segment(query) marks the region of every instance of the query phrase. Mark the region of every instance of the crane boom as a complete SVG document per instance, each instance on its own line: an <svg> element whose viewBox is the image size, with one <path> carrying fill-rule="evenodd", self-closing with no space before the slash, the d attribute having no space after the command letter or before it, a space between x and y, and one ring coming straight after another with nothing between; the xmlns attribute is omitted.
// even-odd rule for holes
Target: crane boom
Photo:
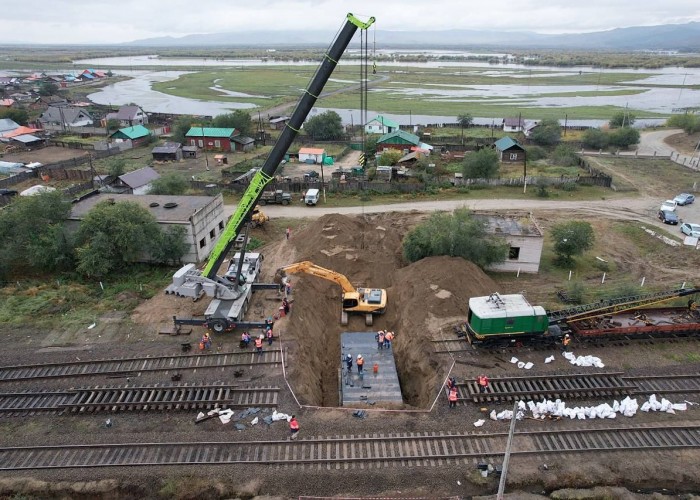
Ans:
<svg viewBox="0 0 700 500"><path fill-rule="evenodd" d="M279 269L277 273L290 273L290 274L302 272L334 282L340 285L344 293L355 293L357 292L350 282L347 277L339 273L314 264L309 261L303 261Z"/></svg>
<svg viewBox="0 0 700 500"><path fill-rule="evenodd" d="M346 21L336 38L325 55L322 62L300 100L260 171L255 174L250 183L228 224L220 236L210 255L209 259L202 273L205 278L216 279L216 275L228 252L234 244L244 224L251 214L266 185L271 181L278 167L328 80L343 53L349 44L357 29L367 30L374 22L376 18L372 17L366 22L361 21L350 12L346 17Z"/></svg>

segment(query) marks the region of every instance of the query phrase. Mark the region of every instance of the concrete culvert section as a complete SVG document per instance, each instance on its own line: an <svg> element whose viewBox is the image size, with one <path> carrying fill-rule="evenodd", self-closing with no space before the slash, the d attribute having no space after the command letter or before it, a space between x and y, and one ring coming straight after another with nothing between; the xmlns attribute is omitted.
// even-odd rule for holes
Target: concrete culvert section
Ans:
<svg viewBox="0 0 700 500"><path fill-rule="evenodd" d="M373 327L366 327L363 315L350 315L348 327L340 324L342 290L339 285L314 276L299 274L293 275L292 313L284 322L284 340L289 351L289 381L303 405L339 406L339 371L342 366L341 333L386 330L396 332L393 348L405 407L429 408L442 381L445 360L435 353L431 340L443 330L452 338L452 325L466 318L468 297L486 295L498 291L497 285L475 265L460 258L448 257L431 257L409 265L402 259L401 242L410 225L395 222L397 217L408 218L405 214L383 214L369 217L324 216L297 232L290 242L297 261L306 260L345 275L355 287L366 286L387 289L388 301L386 314L375 316ZM371 365L364 368L371 371Z"/></svg>

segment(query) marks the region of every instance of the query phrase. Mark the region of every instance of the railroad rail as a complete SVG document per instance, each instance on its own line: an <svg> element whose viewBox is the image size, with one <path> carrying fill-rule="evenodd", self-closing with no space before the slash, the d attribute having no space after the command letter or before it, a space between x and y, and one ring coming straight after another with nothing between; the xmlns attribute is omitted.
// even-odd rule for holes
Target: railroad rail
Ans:
<svg viewBox="0 0 700 500"><path fill-rule="evenodd" d="M279 364L281 360L281 354L279 349L263 350L262 356L253 351L167 356L125 358L115 359L90 360L62 363L46 363L34 365L20 365L0 367L0 382L18 381L36 379L62 378L101 375L114 376L134 374L145 372L168 371L178 371L259 365Z"/></svg>
<svg viewBox="0 0 700 500"><path fill-rule="evenodd" d="M691 394L700 393L700 374L641 376L623 376L623 372L607 372L602 373L530 376L526 377L506 377L490 379L488 391L480 394L476 381L458 383L458 401L464 403L471 401L477 403L507 401L575 398L586 399L623 396L639 394Z"/></svg>
<svg viewBox="0 0 700 500"><path fill-rule="evenodd" d="M224 465L228 464L263 465L301 469L339 469L438 466L449 464L467 464L476 460L503 455L508 433L441 433L411 433L333 437L318 437L296 440L211 442L189 442L63 445L45 446L7 447L0 448L0 470L9 471L40 469L181 465ZM517 455L644 450L648 451L700 448L700 426L682 426L670 427L666 425L657 427L627 427L523 432L515 434L512 455Z"/></svg>
<svg viewBox="0 0 700 500"><path fill-rule="evenodd" d="M234 385L212 384L195 384L165 385L130 387L95 387L56 391L28 391L8 393L0 393L0 416L21 416L41 412L67 413L92 413L130 411L153 411L176 410L209 409L216 407L243 408L254 406L272 407L277 406L279 387L242 387Z"/></svg>
<svg viewBox="0 0 700 500"><path fill-rule="evenodd" d="M465 338L459 338L457 339L434 339L430 341L433 343L434 351L436 353L443 353L468 352L474 351L474 349Z"/></svg>

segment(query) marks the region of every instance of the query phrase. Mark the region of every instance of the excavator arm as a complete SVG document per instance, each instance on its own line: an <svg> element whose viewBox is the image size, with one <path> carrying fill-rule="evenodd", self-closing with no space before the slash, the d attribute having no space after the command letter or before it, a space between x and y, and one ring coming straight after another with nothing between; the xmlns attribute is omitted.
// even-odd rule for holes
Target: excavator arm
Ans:
<svg viewBox="0 0 700 500"><path fill-rule="evenodd" d="M313 106L331 75L340 58L358 29L367 30L376 20L371 16L367 22L363 22L349 12L346 17L346 22L331 45L324 58L296 107L260 171L255 174L224 231L221 234L211 253L208 261L202 272L202 276L215 281L218 270L252 212L258 202L265 187L271 180Z"/></svg>
<svg viewBox="0 0 700 500"><path fill-rule="evenodd" d="M280 278L284 278L286 274L305 273L331 281L332 281L340 285L344 293L357 293L357 291L352 285L346 276L314 264L309 261L304 261L280 268L277 272L277 276Z"/></svg>

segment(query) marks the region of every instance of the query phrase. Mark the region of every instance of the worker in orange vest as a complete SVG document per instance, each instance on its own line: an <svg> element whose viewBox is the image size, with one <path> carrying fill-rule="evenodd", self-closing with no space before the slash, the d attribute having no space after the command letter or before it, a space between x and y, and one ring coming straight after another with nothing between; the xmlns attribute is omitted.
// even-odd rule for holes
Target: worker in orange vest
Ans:
<svg viewBox="0 0 700 500"><path fill-rule="evenodd" d="M566 334L565 334L562 341L563 345L564 352L568 352L569 350L569 346L571 341L571 337L568 333Z"/></svg>
<svg viewBox="0 0 700 500"><path fill-rule="evenodd" d="M291 439L294 440L297 438L298 433L300 429L300 427L295 415L292 415L291 420L290 418L289 424L291 435Z"/></svg>
<svg viewBox="0 0 700 500"><path fill-rule="evenodd" d="M363 374L363 370L364 360L363 356L360 354L358 354L356 363L357 365L358 374Z"/></svg>
<svg viewBox="0 0 700 500"><path fill-rule="evenodd" d="M376 337L377 339L378 349L383 349L385 338L385 334L383 330L380 330L377 335Z"/></svg>
<svg viewBox="0 0 700 500"><path fill-rule="evenodd" d="M487 392L488 384L489 386L489 381L487 376L483 374L480 374L477 378L477 383L479 387L479 393L483 393Z"/></svg>
<svg viewBox="0 0 700 500"><path fill-rule="evenodd" d="M384 345L387 349L391 348L391 344L394 338L394 334L392 331L388 331L385 333L384 340Z"/></svg>
<svg viewBox="0 0 700 500"><path fill-rule="evenodd" d="M449 408L456 408L458 397L457 391L457 387L456 386L452 386L449 391L448 399L449 401Z"/></svg>
<svg viewBox="0 0 700 500"><path fill-rule="evenodd" d="M262 348L263 346L263 335L261 335L255 339L255 346L257 350L258 354L262 354L263 350Z"/></svg>

